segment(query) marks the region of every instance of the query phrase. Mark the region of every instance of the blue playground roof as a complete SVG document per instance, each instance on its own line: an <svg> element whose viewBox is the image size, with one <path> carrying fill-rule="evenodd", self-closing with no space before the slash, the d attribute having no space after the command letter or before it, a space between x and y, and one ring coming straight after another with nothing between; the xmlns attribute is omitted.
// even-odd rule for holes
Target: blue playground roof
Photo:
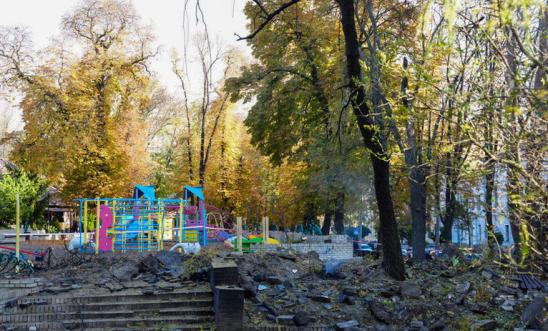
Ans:
<svg viewBox="0 0 548 331"><path fill-rule="evenodd" d="M203 201L204 199L203 191L201 186L191 187L193 186L184 186L185 197L186 199L186 193L187 191L194 195L194 196L198 197L198 199Z"/></svg>
<svg viewBox="0 0 548 331"><path fill-rule="evenodd" d="M136 185L135 184L134 191L134 198L137 199L143 197L150 200L154 200L156 199L155 194L155 190L154 186Z"/></svg>

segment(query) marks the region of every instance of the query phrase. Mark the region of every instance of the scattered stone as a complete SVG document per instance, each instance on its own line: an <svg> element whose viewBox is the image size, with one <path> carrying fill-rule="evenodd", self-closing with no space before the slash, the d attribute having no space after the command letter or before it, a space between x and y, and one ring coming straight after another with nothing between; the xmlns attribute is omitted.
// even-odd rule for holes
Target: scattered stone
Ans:
<svg viewBox="0 0 548 331"><path fill-rule="evenodd" d="M357 296L358 292L356 288L352 288L346 287L348 288L344 288L342 292L346 295L349 296Z"/></svg>
<svg viewBox="0 0 548 331"><path fill-rule="evenodd" d="M447 325L446 321L442 319L436 321L430 326L429 331L441 331L445 329Z"/></svg>
<svg viewBox="0 0 548 331"><path fill-rule="evenodd" d="M257 291L262 291L268 289L268 286L261 284L259 284L257 289L259 290Z"/></svg>
<svg viewBox="0 0 548 331"><path fill-rule="evenodd" d="M455 288L455 291L458 293L465 294L469 292L471 286L470 282L459 283Z"/></svg>
<svg viewBox="0 0 548 331"><path fill-rule="evenodd" d="M404 282L401 286L401 290L400 292L403 298L411 298L415 299L420 297L422 294L421 288L416 285L408 282Z"/></svg>
<svg viewBox="0 0 548 331"><path fill-rule="evenodd" d="M379 294L383 297L388 298L390 298L396 295L400 292L400 288L397 286L389 286L389 287L382 289Z"/></svg>
<svg viewBox="0 0 548 331"><path fill-rule="evenodd" d="M245 298L252 298L256 297L257 293L257 289L252 280L248 275L240 275L240 287L244 290L244 294Z"/></svg>
<svg viewBox="0 0 548 331"><path fill-rule="evenodd" d="M254 307L254 311L259 312L269 312L267 308L261 303L262 304L254 304L253 307Z"/></svg>
<svg viewBox="0 0 548 331"><path fill-rule="evenodd" d="M113 276L117 279L121 281L127 281L131 279L139 273L139 269L134 262L127 262L125 263L120 265L116 265L112 267L111 272Z"/></svg>
<svg viewBox="0 0 548 331"><path fill-rule="evenodd" d="M483 315L487 313L488 309L488 308L486 305L477 303L472 303L468 304L468 302L466 305L469 310L475 313Z"/></svg>
<svg viewBox="0 0 548 331"><path fill-rule="evenodd" d="M346 296L343 301L343 303L350 305L355 305L356 303L355 299L353 298L355 297L350 296Z"/></svg>
<svg viewBox="0 0 548 331"><path fill-rule="evenodd" d="M149 272L155 275L157 275L162 271L163 267L163 263L155 256L151 254L149 254L142 260L141 261L139 265L139 271L144 272Z"/></svg>
<svg viewBox="0 0 548 331"><path fill-rule="evenodd" d="M485 331L492 330L496 329L497 325L497 322L494 320L482 320L478 321L473 324L472 325L470 329L473 331Z"/></svg>
<svg viewBox="0 0 548 331"><path fill-rule="evenodd" d="M294 316L293 319L294 322L296 326L306 326L311 322L310 318L306 312L302 311L297 311Z"/></svg>
<svg viewBox="0 0 548 331"><path fill-rule="evenodd" d="M262 303L265 308L273 315L276 316L280 315L277 309L272 305L265 301L265 302Z"/></svg>
<svg viewBox="0 0 548 331"><path fill-rule="evenodd" d="M114 281L110 281L103 286L108 289L112 292L119 291L123 289L124 288L120 283L112 282Z"/></svg>
<svg viewBox="0 0 548 331"><path fill-rule="evenodd" d="M501 306L501 310L502 309L505 311L509 311L509 312L514 310L514 308L515 302L509 300L505 300Z"/></svg>
<svg viewBox="0 0 548 331"><path fill-rule="evenodd" d="M422 321L414 320L412 321L411 322L409 328L410 331L428 331L428 328L425 327L423 322Z"/></svg>
<svg viewBox="0 0 548 331"><path fill-rule="evenodd" d="M526 306L521 315L521 320L526 327L535 327L536 325L541 323L540 319L541 320L545 314L544 311L546 305L544 296L537 297L530 303Z"/></svg>
<svg viewBox="0 0 548 331"><path fill-rule="evenodd" d="M69 287L64 287L52 286L54 287L49 287L45 289L45 292L53 294L58 294L70 291L73 288Z"/></svg>
<svg viewBox="0 0 548 331"><path fill-rule="evenodd" d="M258 273L253 276L253 281L258 282L262 282L266 280L267 276L263 273Z"/></svg>
<svg viewBox="0 0 548 331"><path fill-rule="evenodd" d="M281 258L289 260L294 262L297 260L297 256L294 254L286 252L269 252L269 254L277 256Z"/></svg>
<svg viewBox="0 0 548 331"><path fill-rule="evenodd" d="M481 272L481 276L485 279L487 280L491 280L492 279L494 275L493 272L492 272L488 270L484 270Z"/></svg>
<svg viewBox="0 0 548 331"><path fill-rule="evenodd" d="M266 280L267 282L273 285L281 284L285 281L279 277L274 276L270 276L266 278Z"/></svg>
<svg viewBox="0 0 548 331"><path fill-rule="evenodd" d="M389 324L391 317L390 313L387 311L383 304L379 302L376 300L373 300L369 301L369 308L371 311L374 317L379 321L384 323Z"/></svg>
<svg viewBox="0 0 548 331"><path fill-rule="evenodd" d="M466 296L467 295L463 294L462 295L455 297L454 303L457 305L463 305L465 301Z"/></svg>
<svg viewBox="0 0 548 331"><path fill-rule="evenodd" d="M347 330L351 328L357 327L359 326L359 322L355 320L348 320L350 321L345 321L336 323L336 330Z"/></svg>
<svg viewBox="0 0 548 331"><path fill-rule="evenodd" d="M326 310L330 310L334 307L330 304L326 303L327 304L323 304L323 306Z"/></svg>
<svg viewBox="0 0 548 331"><path fill-rule="evenodd" d="M329 296L323 295L308 295L308 299L309 298L314 301L324 303L329 303L331 302L331 298Z"/></svg>
<svg viewBox="0 0 548 331"><path fill-rule="evenodd" d="M144 288L146 289L142 289L142 291L141 291L143 295L154 295L155 293L154 289L150 288Z"/></svg>
<svg viewBox="0 0 548 331"><path fill-rule="evenodd" d="M283 325L294 325L294 315L278 315L280 316L276 316L276 322Z"/></svg>

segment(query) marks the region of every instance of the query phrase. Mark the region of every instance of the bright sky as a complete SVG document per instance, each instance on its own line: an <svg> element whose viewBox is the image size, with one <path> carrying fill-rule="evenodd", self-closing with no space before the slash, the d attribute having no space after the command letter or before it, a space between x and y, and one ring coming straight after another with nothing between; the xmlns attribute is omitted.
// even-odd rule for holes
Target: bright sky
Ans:
<svg viewBox="0 0 548 331"><path fill-rule="evenodd" d="M185 0L130 0L145 23L151 24L157 37L157 43L161 48L161 52L151 66L164 86L173 92L178 92L178 82L171 70L170 52L173 48L182 54L184 42L183 27L183 14ZM16 25L29 27L34 44L38 48L47 45L51 37L59 34L61 17L78 3L74 0L11 0L0 2L0 25ZM251 52L244 41L237 42L234 33L244 35L246 31L246 20L242 11L246 0L199 0L204 12L210 35L214 40L217 36L226 47L237 46L248 56ZM188 11L190 19L189 24L191 36L202 28L195 24L194 11L194 5L191 5ZM18 111L12 107L8 107L6 102L0 101L0 111ZM10 125L11 129L20 129L21 123L17 115ZM191 77L199 72L197 67L192 66L189 68ZM190 4L194 4L195 0L189 0ZM189 58L193 57L189 48Z"/></svg>

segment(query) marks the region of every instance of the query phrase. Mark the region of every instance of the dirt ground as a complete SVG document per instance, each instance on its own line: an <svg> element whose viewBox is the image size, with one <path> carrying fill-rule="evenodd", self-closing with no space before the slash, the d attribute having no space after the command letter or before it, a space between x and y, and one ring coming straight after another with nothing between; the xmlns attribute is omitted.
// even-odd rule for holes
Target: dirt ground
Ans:
<svg viewBox="0 0 548 331"><path fill-rule="evenodd" d="M491 263L475 260L440 258L413 265L409 260L406 267L407 281L399 282L386 276L379 260L367 257L344 262L322 262L316 253L300 254L289 252L269 252L238 255L218 247L204 249L199 255L191 256L177 253L163 252L142 256L138 253L105 253L98 255L69 254L59 242L53 248L52 260L49 266L38 263L32 276L43 278L45 294L84 290L89 291L114 292L131 287L144 289L165 287L166 282L202 283L207 280L211 259L216 256L233 258L239 266L240 286L245 290L245 323L254 326L284 325L301 327L308 326L322 326L351 330L510 330L519 329L548 330L548 321L546 317L546 289L522 291L514 279L517 273L504 270ZM3 273L0 278L25 278L29 275ZM24 244L23 248L31 250L44 246L37 242Z"/></svg>

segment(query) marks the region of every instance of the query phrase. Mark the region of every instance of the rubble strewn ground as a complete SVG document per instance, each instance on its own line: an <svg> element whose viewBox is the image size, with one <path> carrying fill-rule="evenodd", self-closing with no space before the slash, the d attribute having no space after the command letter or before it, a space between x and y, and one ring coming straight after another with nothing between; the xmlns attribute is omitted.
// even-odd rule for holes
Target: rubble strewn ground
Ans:
<svg viewBox="0 0 548 331"><path fill-rule="evenodd" d="M535 291L523 293L512 280L512 275L492 265L485 265L478 261L471 263L446 259L431 260L407 267L407 280L403 282L393 280L386 276L378 260L368 259L357 259L329 266L331 274L325 275L325 266L314 253L303 255L276 253L247 254L237 258L242 286L246 291L247 298L245 307L247 323L254 325L270 325L274 323L294 326L317 325L343 328L358 326L365 329L416 330L510 330L521 327L546 330L548 325L543 306L546 294ZM538 307L531 312L525 310L536 297Z"/></svg>
<svg viewBox="0 0 548 331"><path fill-rule="evenodd" d="M146 293L168 292L181 286L206 286L211 259L216 256L234 259L239 268L240 284L246 296L244 323L251 326L264 326L283 325L296 327L317 326L346 330L508 330L520 329L548 330L548 321L546 317L546 290L523 292L512 279L516 274L479 260L469 262L463 259L440 258L417 264L407 263L407 281L400 282L387 277L381 266L381 260L370 257L358 258L343 262L322 262L315 252L304 254L287 251L236 254L217 248L207 248L195 257L174 252L163 252L142 256L138 253L104 253L98 256L91 254L73 264L64 249L57 249L56 260L63 263L34 272L31 277L40 280L41 289L36 295L96 293L114 293L124 291L139 291ZM16 279L30 277L22 274L3 274L0 278Z"/></svg>

